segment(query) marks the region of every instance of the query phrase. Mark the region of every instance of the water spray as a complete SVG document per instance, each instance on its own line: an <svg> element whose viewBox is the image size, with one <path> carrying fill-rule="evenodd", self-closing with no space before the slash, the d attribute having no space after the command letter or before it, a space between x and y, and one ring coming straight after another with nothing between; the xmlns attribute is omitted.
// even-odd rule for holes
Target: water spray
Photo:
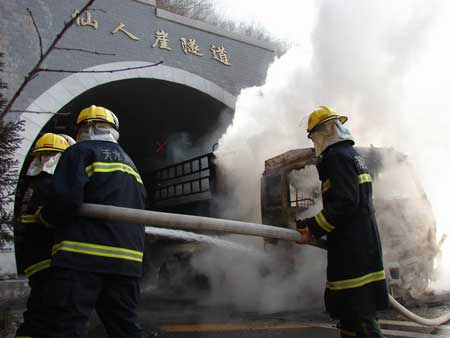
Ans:
<svg viewBox="0 0 450 338"><path fill-rule="evenodd" d="M237 234L292 241L297 241L302 237L297 231L290 229L267 225L199 216L184 215L151 211L95 204L83 204L80 209L80 214L86 217L130 223L143 224L158 227L197 231L214 231ZM419 324L427 326L438 326L450 321L450 312L436 318L430 319L421 317L413 313L400 304L389 294L389 299L390 303L394 309L407 318ZM311 245L326 249L322 242L316 242Z"/></svg>
<svg viewBox="0 0 450 338"><path fill-rule="evenodd" d="M267 258L260 251L248 246L245 246L235 242L228 240L208 235L201 234L180 230L174 230L149 226L145 226L145 233L148 235L165 237L166 238L179 239L201 243L206 244L218 246L223 249L233 251L237 250L250 255L261 258Z"/></svg>

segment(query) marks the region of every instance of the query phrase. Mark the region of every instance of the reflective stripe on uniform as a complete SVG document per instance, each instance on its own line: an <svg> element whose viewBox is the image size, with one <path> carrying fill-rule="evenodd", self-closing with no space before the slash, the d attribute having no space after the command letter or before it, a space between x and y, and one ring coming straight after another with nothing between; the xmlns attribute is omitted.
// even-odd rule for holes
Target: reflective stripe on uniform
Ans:
<svg viewBox="0 0 450 338"><path fill-rule="evenodd" d="M24 270L26 276L29 278L34 274L45 269L49 268L51 265L51 261L50 259L46 259L30 266Z"/></svg>
<svg viewBox="0 0 450 338"><path fill-rule="evenodd" d="M358 175L358 184L368 183L372 182L372 178L371 178L370 174L360 174L362 175Z"/></svg>
<svg viewBox="0 0 450 338"><path fill-rule="evenodd" d="M362 175L358 175L358 184L361 184L368 183L372 182L372 178L371 178L370 174L360 174ZM322 194L323 194L331 188L331 183L330 179L328 179L323 183L322 188Z"/></svg>
<svg viewBox="0 0 450 338"><path fill-rule="evenodd" d="M119 171L127 173L133 175L139 183L144 184L139 174L130 166L123 163L117 162L94 162L85 168L88 177L92 176L94 173L107 172L112 172Z"/></svg>
<svg viewBox="0 0 450 338"><path fill-rule="evenodd" d="M63 241L59 243L54 245L52 251L52 255L54 255L59 251L66 251L90 255L106 257L121 259L131 260L133 261L142 262L143 258L143 252L127 249L116 247L94 244L79 242L67 241Z"/></svg>
<svg viewBox="0 0 450 338"><path fill-rule="evenodd" d="M331 232L335 227L328 222L321 211L314 217L317 223L321 228L327 232Z"/></svg>
<svg viewBox="0 0 450 338"><path fill-rule="evenodd" d="M20 216L20 222L24 224L37 223L49 226L51 226L42 216L41 212L40 214L40 209L41 209L40 207L36 213L37 214L25 214Z"/></svg>
<svg viewBox="0 0 450 338"><path fill-rule="evenodd" d="M24 214L20 216L20 222L25 224L32 223L37 223L38 220L34 214Z"/></svg>
<svg viewBox="0 0 450 338"><path fill-rule="evenodd" d="M385 279L385 274L384 270L380 270L382 271L373 272L357 278L349 279L338 281L334 281L332 282L328 281L326 287L331 290L341 290L360 287L373 282L380 281Z"/></svg>
<svg viewBox="0 0 450 338"><path fill-rule="evenodd" d="M331 188L331 183L330 179L328 179L323 183L322 188L322 194L323 194Z"/></svg>

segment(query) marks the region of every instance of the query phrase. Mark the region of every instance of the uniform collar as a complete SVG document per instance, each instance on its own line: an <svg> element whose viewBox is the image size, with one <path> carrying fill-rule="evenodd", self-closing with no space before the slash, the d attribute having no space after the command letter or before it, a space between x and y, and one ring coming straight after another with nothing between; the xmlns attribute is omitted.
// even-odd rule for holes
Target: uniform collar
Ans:
<svg viewBox="0 0 450 338"><path fill-rule="evenodd" d="M344 140L333 144L329 146L322 152L321 157L324 156L325 156L329 153L333 151L333 149L335 149L342 146L347 145L351 145L352 147L355 143L354 141L350 140Z"/></svg>

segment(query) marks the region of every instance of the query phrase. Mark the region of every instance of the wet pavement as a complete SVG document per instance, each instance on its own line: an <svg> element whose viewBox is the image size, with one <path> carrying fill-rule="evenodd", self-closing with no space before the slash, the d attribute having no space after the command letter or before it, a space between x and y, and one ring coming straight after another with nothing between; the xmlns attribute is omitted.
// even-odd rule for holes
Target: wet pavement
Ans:
<svg viewBox="0 0 450 338"><path fill-rule="evenodd" d="M139 320L150 338L287 338L293 337L316 338L339 338L336 322L330 319L324 311L321 303L314 308L272 313L259 313L216 304L206 304L189 297L176 297L171 294L153 293L144 294L139 310ZM450 338L450 325L446 325L436 328L424 327L408 321L392 310L379 313L381 326L386 337L439 338ZM26 298L1 309L0 328L0 338L13 338L16 327L21 321ZM430 318L439 316L450 310L448 303L410 309L419 315ZM103 327L95 317L91 321L89 338L107 338Z"/></svg>
<svg viewBox="0 0 450 338"><path fill-rule="evenodd" d="M287 337L333 338L339 337L334 322L329 320L327 316L320 307L301 313L294 311L265 314L231 308L233 307L199 303L195 300L184 299L178 300L172 297L153 296L146 296L141 303L139 314L140 322L150 337L170 338L219 337L225 338L264 337L268 338ZM100 323L96 323L90 333L90 338L106 338Z"/></svg>
<svg viewBox="0 0 450 338"><path fill-rule="evenodd" d="M325 312L321 304L317 304L317 307L305 310L279 312L267 314L241 310L232 307L208 304L203 304L193 299L179 299L165 295L152 294L144 297L140 307L139 314L140 322L150 337L168 338L282 338L298 337L310 338L336 338L340 336L336 326L336 321L331 320ZM424 327L408 321L392 310L380 312L380 324L387 337L440 338L450 338L450 326L442 326L438 328ZM438 306L413 309L419 314L429 317L437 316L450 309L448 305L441 304ZM89 338L106 338L100 323L93 323Z"/></svg>

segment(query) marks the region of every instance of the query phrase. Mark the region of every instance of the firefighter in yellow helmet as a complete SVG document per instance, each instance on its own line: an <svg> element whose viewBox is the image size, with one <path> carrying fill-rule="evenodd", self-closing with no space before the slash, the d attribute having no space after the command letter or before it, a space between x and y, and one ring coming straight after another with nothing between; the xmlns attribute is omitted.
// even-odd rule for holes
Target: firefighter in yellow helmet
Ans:
<svg viewBox="0 0 450 338"><path fill-rule="evenodd" d="M90 141L96 140L117 143L119 136L119 121L113 112L103 107L95 106L93 105L81 111L77 120L77 141L91 140Z"/></svg>
<svg viewBox="0 0 450 338"><path fill-rule="evenodd" d="M388 296L382 257L382 252L372 198L372 179L365 161L353 146L354 142L351 133L343 125L348 119L328 107L322 106L309 114L307 132L309 137L313 142L316 154L319 158L317 168L322 185L322 193L323 209L313 217L297 221L297 227L302 236L298 243L303 244L308 243L312 238L319 239L326 235L328 254L327 281L325 295L325 305L332 318L338 319L342 337L383 337L376 318L376 311L387 308Z"/></svg>
<svg viewBox="0 0 450 338"><path fill-rule="evenodd" d="M44 307L42 295L49 275L48 269L51 263L51 249L53 244L54 230L47 224L42 221L39 210L49 197L53 174L62 153L75 142L71 137L62 134L46 133L37 140L32 151L32 159L27 171L24 185L26 189L21 202L19 219L15 227L16 251L19 272L24 273L28 278L31 290L24 316L24 322L18 330L17 336L28 336L32 334L31 327L41 324L35 320L36 314L40 313Z"/></svg>
<svg viewBox="0 0 450 338"><path fill-rule="evenodd" d="M119 138L119 123L117 117L107 108L93 105L81 111L77 120L77 144L69 148L62 156L54 175L54 187L52 197L42 210L42 217L47 221L56 225L55 240L52 251L52 266L47 295L48 311L41 317L45 323L42 330L35 333L36 336L55 337L85 337L90 314L95 309L104 325L109 337L120 338L144 338L143 329L136 322L136 309L139 297L139 287L138 280L142 274L142 266L145 234L143 225L128 224L79 216L77 212L83 203L91 203L141 209L145 207L146 192L140 175L133 162L117 142Z"/></svg>

